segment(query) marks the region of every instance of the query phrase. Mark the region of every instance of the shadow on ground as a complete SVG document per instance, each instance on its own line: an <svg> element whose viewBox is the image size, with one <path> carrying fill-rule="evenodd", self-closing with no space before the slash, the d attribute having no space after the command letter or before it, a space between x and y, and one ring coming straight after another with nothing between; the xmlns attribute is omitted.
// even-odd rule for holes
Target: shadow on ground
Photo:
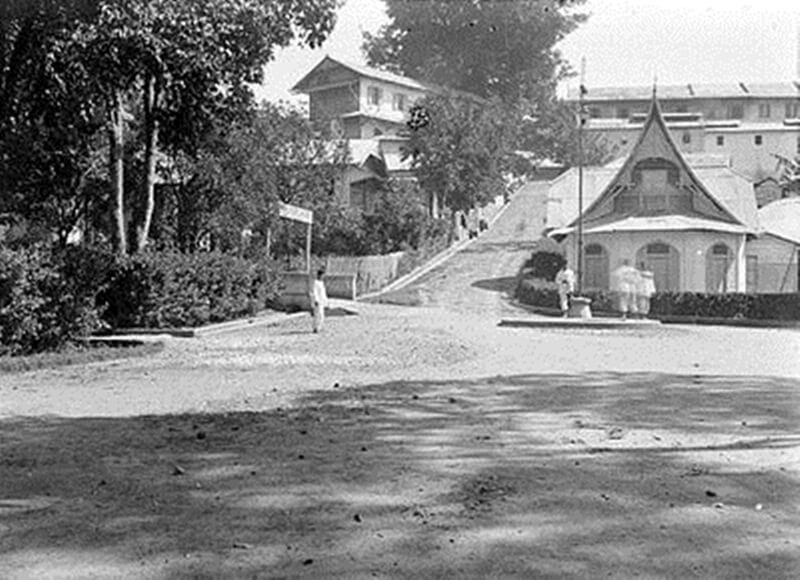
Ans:
<svg viewBox="0 0 800 580"><path fill-rule="evenodd" d="M266 412L101 419L19 419L0 422L0 563L0 577L41 577L72 569L86 575L125 577L416 577L420 578L557 577L791 578L800 568L800 464L800 381L774 378L595 373L590 374L496 376L467 381L385 383L354 389L338 386L308 395L299 407Z"/></svg>
<svg viewBox="0 0 800 580"><path fill-rule="evenodd" d="M509 296L513 295L517 285L518 279L512 276L513 277L504 277L478 280L472 283L471 286L484 290L495 292L508 294Z"/></svg>

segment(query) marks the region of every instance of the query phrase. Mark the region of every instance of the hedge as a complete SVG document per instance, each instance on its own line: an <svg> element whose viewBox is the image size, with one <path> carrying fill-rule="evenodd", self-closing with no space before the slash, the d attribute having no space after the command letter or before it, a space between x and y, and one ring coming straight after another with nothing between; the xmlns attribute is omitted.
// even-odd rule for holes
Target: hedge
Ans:
<svg viewBox="0 0 800 580"><path fill-rule="evenodd" d="M102 329L126 327L160 328L182 326L191 327L251 315L277 299L280 287L279 269L270 261L254 262L219 253L187 255L176 253L146 253L128 257L119 257L104 249L73 247L58 251L42 246L17 249L0 248L0 355L22 355L58 350L68 343Z"/></svg>
<svg viewBox="0 0 800 580"><path fill-rule="evenodd" d="M45 247L30 247L17 250L0 248L0 355L24 355L58 349L75 338L86 335L100 327L99 309L95 305L94 294L98 277L93 269L98 263L91 259L84 260L73 251L56 253Z"/></svg>
<svg viewBox="0 0 800 580"><path fill-rule="evenodd" d="M721 294L658 292L651 298L650 317L673 316L767 320L800 320L800 293L786 294L751 294L737 293ZM519 281L516 291L516 298L524 304L557 309L559 305L558 295L555 283L536 278L523 278ZM597 312L614 312L612 294L608 291L588 291L581 293L592 300L592 309Z"/></svg>
<svg viewBox="0 0 800 580"><path fill-rule="evenodd" d="M128 327L160 328L171 327L194 327L233 319L253 314L278 297L280 281L276 265L268 261L256 263L221 253L182 254L175 252L141 254L119 260L106 288L98 295L98 300L104 307L103 319L113 328Z"/></svg>

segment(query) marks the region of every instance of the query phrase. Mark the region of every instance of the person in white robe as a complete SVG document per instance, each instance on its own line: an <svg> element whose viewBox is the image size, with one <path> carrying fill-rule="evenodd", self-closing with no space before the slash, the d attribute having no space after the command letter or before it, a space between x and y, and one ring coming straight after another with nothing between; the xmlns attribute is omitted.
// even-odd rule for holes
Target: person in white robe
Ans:
<svg viewBox="0 0 800 580"><path fill-rule="evenodd" d="M639 279L639 274L637 269L629 265L628 260L623 260L623 263L611 273L611 290L613 294L617 310L621 313L622 318L626 319L629 313L634 315L638 312L636 301L636 290Z"/></svg>
<svg viewBox="0 0 800 580"><path fill-rule="evenodd" d="M563 317L567 317L569 308L570 299L575 290L575 275L573 270L566 264L558 271L555 278L555 282L557 285L560 307Z"/></svg>
<svg viewBox="0 0 800 580"><path fill-rule="evenodd" d="M654 273L646 268L645 263L640 264L638 282L636 288L636 294L637 310L640 317L645 317L649 314L651 298L655 294L656 290L654 279Z"/></svg>

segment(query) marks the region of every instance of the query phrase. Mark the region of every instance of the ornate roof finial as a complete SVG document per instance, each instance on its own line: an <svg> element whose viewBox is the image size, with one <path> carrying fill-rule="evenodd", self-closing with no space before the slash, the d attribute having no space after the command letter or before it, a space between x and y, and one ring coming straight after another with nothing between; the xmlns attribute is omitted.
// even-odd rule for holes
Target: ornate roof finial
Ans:
<svg viewBox="0 0 800 580"><path fill-rule="evenodd" d="M657 74L654 74L653 85L653 98L655 99L657 95Z"/></svg>

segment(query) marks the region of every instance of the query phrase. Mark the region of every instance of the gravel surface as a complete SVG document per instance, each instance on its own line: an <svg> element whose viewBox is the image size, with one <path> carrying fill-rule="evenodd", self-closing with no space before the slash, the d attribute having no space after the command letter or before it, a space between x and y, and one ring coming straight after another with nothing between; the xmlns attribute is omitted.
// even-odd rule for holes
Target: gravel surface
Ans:
<svg viewBox="0 0 800 580"><path fill-rule="evenodd" d="M800 569L800 338L798 330L664 325L603 329L498 327L501 317L524 316L507 298L517 269L533 248L540 224L544 190L534 183L518 193L490 231L407 288L379 298L389 303L357 303L358 315L330 316L322 334L312 334L309 316L191 339L172 339L155 356L0 377L0 578L7 578L557 578L798 578Z"/></svg>
<svg viewBox="0 0 800 580"><path fill-rule="evenodd" d="M264 409L289 405L296 394L339 385L361 385L394 380L462 378L525 373L561 373L650 371L655 372L800 377L800 332L792 330L678 326L671 325L625 330L498 328L500 317L527 315L509 302L517 269L529 255L541 231L545 189L535 182L520 190L492 228L459 253L406 288L381 299L403 303L410 297L418 307L357 303L358 316L330 316L323 334L311 334L309 318L293 318L275 326L252 327L194 339L169 339L163 352L150 358L98 363L65 369L0 376L0 416L28 415L113 416L245 408Z"/></svg>

